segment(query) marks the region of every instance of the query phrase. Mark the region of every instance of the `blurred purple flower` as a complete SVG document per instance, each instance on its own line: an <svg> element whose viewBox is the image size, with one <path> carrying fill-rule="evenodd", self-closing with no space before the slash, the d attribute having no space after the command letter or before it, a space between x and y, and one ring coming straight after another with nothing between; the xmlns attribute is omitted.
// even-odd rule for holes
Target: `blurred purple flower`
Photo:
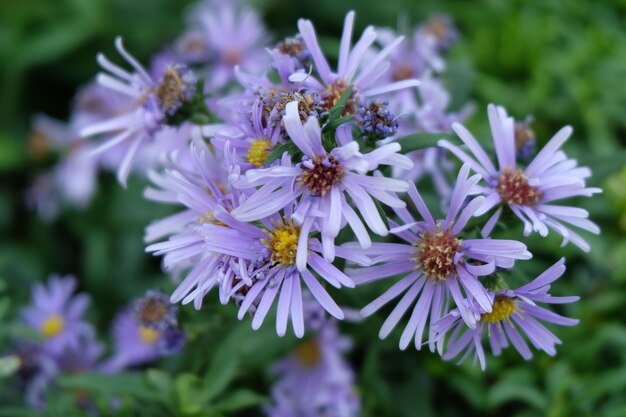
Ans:
<svg viewBox="0 0 626 417"><path fill-rule="evenodd" d="M355 417L360 415L360 401L355 391L354 382L354 372L342 356L352 345L347 337L340 335L336 320L327 319L319 324L314 335L298 345L293 353L273 366L272 371L278 378L272 389L272 402L264 408L265 413L271 417Z"/></svg>
<svg viewBox="0 0 626 417"><path fill-rule="evenodd" d="M65 349L77 349L82 338L92 335L94 330L90 324L83 319L83 315L90 301L86 294L73 295L76 288L76 277L69 275L62 277L53 274L48 280L47 284L39 283L34 284L32 291L31 305L22 309L22 318L29 326L37 331L43 338L42 344L45 350L53 355L60 355Z"/></svg>

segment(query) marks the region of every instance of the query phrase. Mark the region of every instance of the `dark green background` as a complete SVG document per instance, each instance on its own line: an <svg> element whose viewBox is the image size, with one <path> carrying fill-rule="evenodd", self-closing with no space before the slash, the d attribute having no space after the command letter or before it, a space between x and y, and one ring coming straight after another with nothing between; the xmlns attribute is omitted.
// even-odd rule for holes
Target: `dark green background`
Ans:
<svg viewBox="0 0 626 417"><path fill-rule="evenodd" d="M256 1L275 39L295 32L297 17L310 17L326 38L338 37L346 10L356 9L358 30L369 24L395 26L399 15L406 15L416 24L434 10L451 14L463 35L449 56L446 80L458 106L470 98L477 108L468 124L481 137L488 140L485 106L490 102L501 104L520 119L532 113L539 142L544 144L562 125L571 124L576 130L564 149L595 171L591 184L606 189L600 197L575 202L588 209L603 229L601 237L589 236L593 251L586 255L570 245L562 250L558 237L525 239L536 258L519 269L529 277L566 255L569 272L553 289L559 295L580 294L582 301L560 311L582 320L578 327L555 329L564 342L556 359L540 353L528 364L512 351L497 359L490 358L485 374L469 363L457 367L427 352L397 351L398 332L382 343L375 337L384 316L374 317L363 324L342 326L356 341L350 358L357 369L365 416L550 416L626 416L626 168L626 30L626 1L504 1L328 0L306 1ZM123 34L129 49L144 61L183 29L182 8L190 1L158 0L24 0L0 2L0 282L10 310L0 324L0 344L6 342L9 317L27 300L31 282L44 279L50 272L75 273L81 277L81 287L95 298L89 314L106 340L106 329L116 309L150 287L172 288L159 269L159 261L143 253L142 230L150 220L168 212L141 199L142 182L132 180L128 191L121 190L109 175L102 178L100 191L86 212L66 211L52 224L41 223L23 204L24 187L52 161L29 159L25 146L30 116L37 111L64 119L74 91L98 71L94 55L101 50L113 56L113 38ZM102 380L95 376L62 382L63 387L87 386L106 415L232 415L231 410L258 403L269 390L265 368L294 343L290 338L277 342L270 321L259 334L248 331L249 321L234 323L232 310L211 304L201 313L185 307L182 311L191 342L183 356L162 362L162 370L120 376L120 380ZM28 415L11 391L11 379L0 376L0 416ZM51 399L49 415L77 415L69 389ZM358 308L381 289L368 287L340 297L343 302ZM233 407L215 407L216 398L200 401L196 393L210 391L218 398L232 398ZM123 408L117 414L107 411L110 394L121 396ZM235 412L243 416L259 414L254 407Z"/></svg>

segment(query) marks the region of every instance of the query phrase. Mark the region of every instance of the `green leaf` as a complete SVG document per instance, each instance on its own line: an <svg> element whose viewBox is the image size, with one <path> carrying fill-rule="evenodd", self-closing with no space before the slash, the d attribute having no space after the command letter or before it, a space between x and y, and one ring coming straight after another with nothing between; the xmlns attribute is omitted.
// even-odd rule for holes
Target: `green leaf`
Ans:
<svg viewBox="0 0 626 417"><path fill-rule="evenodd" d="M345 108L349 101L352 94L353 88L351 84L342 94L333 107L329 112L328 119L326 125L331 127L336 124L337 120L341 118L344 114Z"/></svg>
<svg viewBox="0 0 626 417"><path fill-rule="evenodd" d="M285 152L289 153L292 157L296 156L301 153L298 147L292 142L288 142L279 146L266 158L265 165L269 165L276 160L281 158Z"/></svg>
<svg viewBox="0 0 626 417"><path fill-rule="evenodd" d="M439 133L434 134L432 133L418 133L399 138L397 141L401 146L402 153L407 153L413 151L431 147L436 147L439 140L443 139L454 140L455 136L451 134Z"/></svg>
<svg viewBox="0 0 626 417"><path fill-rule="evenodd" d="M175 389L181 411L186 414L197 414L205 408L205 399L201 392L200 379L195 375L186 373L178 376L175 382Z"/></svg>
<svg viewBox="0 0 626 417"><path fill-rule="evenodd" d="M20 359L14 355L0 357L0 379L10 376L18 370L20 366Z"/></svg>
<svg viewBox="0 0 626 417"><path fill-rule="evenodd" d="M114 375L107 375L95 373L84 373L73 375L64 375L59 378L58 383L62 388L71 389L78 389L106 396L129 396L153 401L162 399L155 390L149 387L146 380L142 374L130 373L122 373Z"/></svg>
<svg viewBox="0 0 626 417"><path fill-rule="evenodd" d="M243 409L257 406L264 403L267 400L266 397L250 390L240 389L224 396L224 398L214 405L214 410L221 412L231 412Z"/></svg>
<svg viewBox="0 0 626 417"><path fill-rule="evenodd" d="M379 201L375 199L371 199L373 200L377 210L379 214L387 229L391 228L390 227L388 222L387 215L381 205Z"/></svg>

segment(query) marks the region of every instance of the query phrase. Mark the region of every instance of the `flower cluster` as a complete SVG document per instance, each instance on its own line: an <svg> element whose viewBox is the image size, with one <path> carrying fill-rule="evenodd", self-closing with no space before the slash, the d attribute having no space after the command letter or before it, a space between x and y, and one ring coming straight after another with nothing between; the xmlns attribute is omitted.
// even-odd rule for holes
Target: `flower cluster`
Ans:
<svg viewBox="0 0 626 417"><path fill-rule="evenodd" d="M213 289L221 304L235 303L240 321L249 315L253 330L261 327L274 308L276 333L283 337L290 327L299 339L312 332L296 354L275 367L280 379L273 391L273 402L267 409L270 415L298 415L298 407L311 403L326 415L353 415L359 410L351 388L353 376L339 355L346 349L346 340L338 334L336 322L345 318L346 291L375 281L388 283L385 291L359 311L364 319L398 298L379 332L381 339L390 335L410 311L399 338L399 348L427 346L445 359L474 354L485 368L483 344L487 338L495 355L511 343L527 360L531 355L527 342L551 355L559 341L540 321L563 325L577 323L536 304L571 303L577 297L551 297L548 285L565 273L564 259L530 282L511 290L507 283L519 262L533 257L514 227L498 228L505 205L523 222L523 237L535 231L545 237L551 229L586 252L591 247L575 229L600 233L585 209L555 203L569 197L592 196L601 190L586 186L592 172L567 156L562 147L573 131L565 126L536 153L539 141L526 121L517 123L502 107L488 105L494 156L460 123L469 115L469 106L449 112L450 95L441 78L445 70L444 54L459 36L449 19L436 15L406 38L389 29L367 27L353 43L354 11L346 15L335 68L325 56L311 21L299 19L297 34L262 50L268 38L256 14L237 2L208 2L197 8L190 29L172 45L160 53L148 71L116 39L116 48L132 70L128 71L99 55L98 62L108 73L98 75L97 97L78 104L70 137L83 136L77 143L100 161L110 152L122 186L132 169L144 174L151 182L143 194L149 201L178 207L181 211L150 224L145 231L146 251L162 257L164 271L172 275L176 288L169 297L152 292L118 317L114 329L117 353L101 366L109 373L179 348L182 340L172 303L192 304L199 310ZM31 314L33 323L50 334L82 324L73 308L66 325ZM311 308L332 315L321 328L306 318ZM77 341L60 333L53 349L76 345ZM425 136L438 141L438 147L414 145ZM434 193L420 182L424 176L433 179ZM295 395L293 387L307 385Z"/></svg>
<svg viewBox="0 0 626 417"><path fill-rule="evenodd" d="M22 322L34 332L34 339L19 339L14 341L12 351L19 361L18 375L28 403L37 408L44 407L48 390L55 377L61 373L101 372L106 373L118 372L135 366L151 362L163 356L177 353L184 346L184 332L177 327L176 310L165 294L152 290L134 303L135 315L125 308L114 321L112 334L115 347L109 358L104 358L104 345L97 340L94 326L83 317L90 303L90 297L84 293L74 294L77 286L76 278L70 275L63 277L52 275L46 284L35 284L32 289L32 304L22 309Z"/></svg>

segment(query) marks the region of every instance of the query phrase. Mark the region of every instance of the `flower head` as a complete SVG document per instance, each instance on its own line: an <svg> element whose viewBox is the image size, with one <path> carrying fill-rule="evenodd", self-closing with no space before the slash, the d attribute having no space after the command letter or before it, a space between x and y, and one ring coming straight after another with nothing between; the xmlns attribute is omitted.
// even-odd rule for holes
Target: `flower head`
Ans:
<svg viewBox="0 0 626 417"><path fill-rule="evenodd" d="M135 72L129 72L111 62L102 54L98 55L98 63L111 74L101 73L96 80L102 85L127 97L126 106L121 114L116 115L107 120L98 122L85 127L81 131L81 136L85 137L103 134L106 138L101 145L92 151L94 155L116 147L122 147L126 150L117 171L118 181L124 185L142 144L148 139L152 139L167 126L169 117L179 109L183 102L189 100L195 88L195 78L183 65L175 65L166 69L161 80L157 82L152 78L141 64L125 50L121 38L117 37L115 44L118 51L132 67Z"/></svg>
<svg viewBox="0 0 626 417"><path fill-rule="evenodd" d="M480 278L494 272L496 268L512 268L517 259L529 259L531 255L523 244L517 241L494 239L464 239L462 232L475 211L483 204L484 197L477 197L466 203L470 191L480 179L478 175L468 178L469 168L466 164L460 171L453 191L450 206L445 219L435 220L415 187L409 188L409 196L423 219L416 222L408 211L401 209L395 211L405 224L391 230L399 237L408 243L376 243L366 253L373 257L373 262L381 265L353 270L351 274L358 285L400 275L400 279L378 298L362 309L362 316L369 316L392 300L404 294L381 328L379 336L385 338L414 304L413 311L400 339L400 348L405 349L413 338L416 348L421 348L424 329L430 319L429 342L430 348L434 351L433 323L448 311L451 298L456 304L464 321L470 326L475 326L479 318L474 311L466 307L465 297L481 306L487 312L491 312L492 304L487 291L480 282Z"/></svg>
<svg viewBox="0 0 626 417"><path fill-rule="evenodd" d="M408 189L407 182L378 175L371 176L365 175L383 164L395 164L410 167L411 163L399 153L400 147L397 143L384 145L365 155L360 153L357 142L352 141L328 151L323 147L321 130L318 120L312 116L303 124L299 115L297 102L291 102L287 106L284 122L290 138L303 154L301 162L293 165L288 157L281 165L264 169L252 169L234 183L235 187L247 189L261 185L245 202L231 212L233 216L242 221L252 221L267 217L296 200L297 206L291 218L301 226L304 234L316 229L321 231L325 259L334 259L334 240L344 224L348 223L363 247L369 246L371 241L362 221L348 202L348 197L360 212L369 228L379 235L386 235L388 231L376 207L374 199L396 208L404 207L405 203L394 194ZM298 263L298 268L303 269L304 263Z"/></svg>
<svg viewBox="0 0 626 417"><path fill-rule="evenodd" d="M514 119L508 116L504 108L489 105L488 112L498 164L498 169L468 130L458 123L453 125L454 130L471 152L472 157L459 147L444 140L440 141L439 145L449 150L485 179L480 191L486 197L483 205L475 214L481 215L498 206L507 205L524 224L524 234L528 235L534 231L545 237L551 228L563 237L563 245L570 241L585 251L591 249L586 241L571 228L572 226L594 233L599 233L599 227L588 219L589 213L584 209L553 204L558 200L579 196L590 196L602 190L586 187L585 181L592 173L587 167L577 167L577 160L569 159L560 148L573 132L570 126L561 129L532 160L525 168L518 167L516 159L516 132ZM489 220L483 233L488 236L499 218L502 210L500 206Z"/></svg>
<svg viewBox="0 0 626 417"><path fill-rule="evenodd" d="M477 305L470 306L480 312L480 318L476 328L468 328L461 318L458 310L453 310L435 323L438 343L442 344L450 332L443 358L449 360L463 353L461 361L471 355L479 362L482 369L486 367L485 355L482 343L486 334L493 354L497 356L511 343L524 359L529 360L533 355L522 335L525 334L527 338L536 349L544 351L550 355L556 355L555 346L562 342L540 322L569 326L577 325L578 320L561 316L537 304L538 303L553 304L575 303L580 297L554 297L549 294L550 284L562 276L565 270L564 259L561 259L531 282L515 290L502 289L490 292L489 296L492 301L492 310L487 312Z"/></svg>
<svg viewBox="0 0 626 417"><path fill-rule="evenodd" d="M39 333L43 339L44 349L52 354L57 355L69 348L77 348L82 337L93 334L93 327L82 318L90 301L87 295L83 294L73 295L76 288L76 278L70 275L63 277L53 275L48 280L47 284L38 283L33 286L31 305L23 309L22 314L23 319L28 325Z"/></svg>
<svg viewBox="0 0 626 417"><path fill-rule="evenodd" d="M153 290L149 290L144 297L137 299L133 306L136 320L143 326L151 329L160 330L164 330L177 324L176 316L177 310L176 306L171 303L167 295L159 291Z"/></svg>

